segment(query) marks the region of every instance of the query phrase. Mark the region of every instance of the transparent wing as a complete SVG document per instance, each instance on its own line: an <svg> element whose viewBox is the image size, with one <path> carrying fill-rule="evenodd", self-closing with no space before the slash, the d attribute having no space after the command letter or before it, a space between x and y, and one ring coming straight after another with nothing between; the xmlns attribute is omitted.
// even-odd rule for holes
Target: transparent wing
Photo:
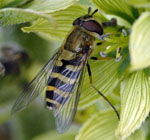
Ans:
<svg viewBox="0 0 150 140"><path fill-rule="evenodd" d="M81 91L83 78L84 77L85 69L86 60L84 60L84 62L80 65L84 65L83 66L80 73L78 78L76 82L75 83L74 88L72 92L71 94L70 92L70 97L69 95L67 101L63 101L66 103L63 104L62 102L62 105L58 108L54 110L55 121L58 132L63 133L69 129L71 125L73 120L76 113L78 103Z"/></svg>
<svg viewBox="0 0 150 140"><path fill-rule="evenodd" d="M59 50L48 62L38 74L31 82L28 86L22 93L18 98L15 103L12 109L12 112L11 113L13 114L22 110L28 106L26 105L28 105L40 94L41 94L45 87L46 87L49 76L51 73L51 72L56 60L59 56L61 52L61 50Z"/></svg>

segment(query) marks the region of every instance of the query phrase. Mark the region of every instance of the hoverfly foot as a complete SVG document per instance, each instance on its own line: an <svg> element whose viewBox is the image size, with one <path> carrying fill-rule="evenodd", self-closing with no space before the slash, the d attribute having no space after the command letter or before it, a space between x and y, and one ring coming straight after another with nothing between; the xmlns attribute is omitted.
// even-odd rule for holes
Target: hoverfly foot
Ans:
<svg viewBox="0 0 150 140"><path fill-rule="evenodd" d="M117 47L116 58L116 62L120 61L122 57L121 54L122 48L120 46L118 49Z"/></svg>
<svg viewBox="0 0 150 140"><path fill-rule="evenodd" d="M102 50L100 53L101 58L102 57L106 57L107 56Z"/></svg>
<svg viewBox="0 0 150 140"><path fill-rule="evenodd" d="M115 61L118 62L122 59L122 56L121 56L117 58L116 57Z"/></svg>
<svg viewBox="0 0 150 140"><path fill-rule="evenodd" d="M113 34L104 34L106 35L102 35L98 38L102 41L104 41L104 38L106 38L110 36L111 35Z"/></svg>
<svg viewBox="0 0 150 140"><path fill-rule="evenodd" d="M127 31L124 29L122 29L122 34L125 36L127 36Z"/></svg>
<svg viewBox="0 0 150 140"><path fill-rule="evenodd" d="M102 35L98 38L102 41L104 41L104 37L105 39L104 35Z"/></svg>

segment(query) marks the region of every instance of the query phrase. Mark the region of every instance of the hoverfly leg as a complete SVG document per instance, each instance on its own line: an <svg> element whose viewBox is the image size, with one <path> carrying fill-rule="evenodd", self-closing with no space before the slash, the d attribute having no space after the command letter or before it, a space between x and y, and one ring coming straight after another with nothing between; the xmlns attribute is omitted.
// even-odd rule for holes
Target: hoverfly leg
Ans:
<svg viewBox="0 0 150 140"><path fill-rule="evenodd" d="M99 42L96 44L97 46L102 45L102 42Z"/></svg>
<svg viewBox="0 0 150 140"><path fill-rule="evenodd" d="M107 97L102 94L93 84L91 85L103 98L112 108L116 114L119 120L120 120L120 116L117 110L113 105L107 98Z"/></svg>
<svg viewBox="0 0 150 140"><path fill-rule="evenodd" d="M91 68L90 67L89 63L87 63L87 68L89 77L90 83L91 85L93 83L92 76Z"/></svg>
<svg viewBox="0 0 150 140"><path fill-rule="evenodd" d="M90 59L95 60L111 60L115 58L110 57L90 57Z"/></svg>
<svg viewBox="0 0 150 140"><path fill-rule="evenodd" d="M101 57L106 57L107 55L107 53L106 55L104 51L101 51L100 54Z"/></svg>
<svg viewBox="0 0 150 140"><path fill-rule="evenodd" d="M99 36L99 39L102 41L104 41L104 38L106 38L110 36L111 35L113 34L108 33L110 34L107 34Z"/></svg>
<svg viewBox="0 0 150 140"><path fill-rule="evenodd" d="M103 22L102 24L104 28L106 27L113 26L117 26L117 20L114 18L111 19L111 20L107 22Z"/></svg>
<svg viewBox="0 0 150 140"><path fill-rule="evenodd" d="M116 58L116 62L120 61L122 57L121 54L122 48L120 46L118 49L117 47Z"/></svg>
<svg viewBox="0 0 150 140"><path fill-rule="evenodd" d="M107 97L102 94L93 84L92 75L91 69L89 64L87 62L87 68L90 81L90 83L93 89L97 92L98 92L98 94L102 96L106 102L110 105L116 114L119 120L120 120L120 116L117 110L113 105L107 98Z"/></svg>
<svg viewBox="0 0 150 140"><path fill-rule="evenodd" d="M122 32L122 33L125 37L126 36L129 34L127 32L123 27Z"/></svg>

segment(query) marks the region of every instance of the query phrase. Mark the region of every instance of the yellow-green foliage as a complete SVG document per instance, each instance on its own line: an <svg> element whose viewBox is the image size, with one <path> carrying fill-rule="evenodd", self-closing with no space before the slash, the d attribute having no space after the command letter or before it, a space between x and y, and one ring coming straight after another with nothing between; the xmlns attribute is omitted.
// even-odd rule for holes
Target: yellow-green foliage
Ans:
<svg viewBox="0 0 150 140"><path fill-rule="evenodd" d="M13 133L13 138L17 140L27 140L31 139L36 140L119 140L136 140L150 140L150 120L149 116L150 108L150 41L150 2L146 0L85 0L30 0L0 0L0 45L5 44L9 42L10 45L15 43L21 45L31 57L32 66L23 68L20 75L4 75L0 82L0 124L11 123L11 130ZM111 17L115 17L118 21L118 25L114 27L109 27L104 29L105 34L111 34L102 44L95 49L93 56L99 56L101 51L105 52L108 56L115 57L116 48L122 47L122 59L118 62L113 59L109 61L98 61L90 60L89 62L91 66L93 75L93 80L94 84L103 94L107 96L120 113L120 121L108 105L90 86L88 77L86 72L77 113L71 129L65 134L61 135L56 132L52 115L48 115L49 112L44 109L43 103L41 103L40 99L30 108L19 115L9 116L9 113L15 99L24 86L22 87L23 82L28 83L36 73L34 72L42 67L40 63L46 62L50 56L48 52L55 49L58 44L60 45L72 28L72 23L76 18L86 14L90 5L93 9L98 8L99 12L94 15L100 22L105 22L111 19ZM0 68L0 75L2 76L4 72ZM121 29L125 30L127 34L123 33ZM21 24L28 22L31 24ZM15 30L19 28L19 32Z"/></svg>

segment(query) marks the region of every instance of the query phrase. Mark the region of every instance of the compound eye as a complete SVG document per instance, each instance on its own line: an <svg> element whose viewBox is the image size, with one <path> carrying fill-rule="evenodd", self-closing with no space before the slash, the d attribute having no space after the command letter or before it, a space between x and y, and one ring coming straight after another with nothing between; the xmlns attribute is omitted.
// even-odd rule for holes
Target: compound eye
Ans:
<svg viewBox="0 0 150 140"><path fill-rule="evenodd" d="M82 26L83 27L87 30L91 32L95 32L99 34L100 35L104 34L103 33L103 29L101 25L97 22L94 20L88 20L90 21L85 21Z"/></svg>
<svg viewBox="0 0 150 140"><path fill-rule="evenodd" d="M79 25L81 21L80 18L77 18L73 23L73 25Z"/></svg>

